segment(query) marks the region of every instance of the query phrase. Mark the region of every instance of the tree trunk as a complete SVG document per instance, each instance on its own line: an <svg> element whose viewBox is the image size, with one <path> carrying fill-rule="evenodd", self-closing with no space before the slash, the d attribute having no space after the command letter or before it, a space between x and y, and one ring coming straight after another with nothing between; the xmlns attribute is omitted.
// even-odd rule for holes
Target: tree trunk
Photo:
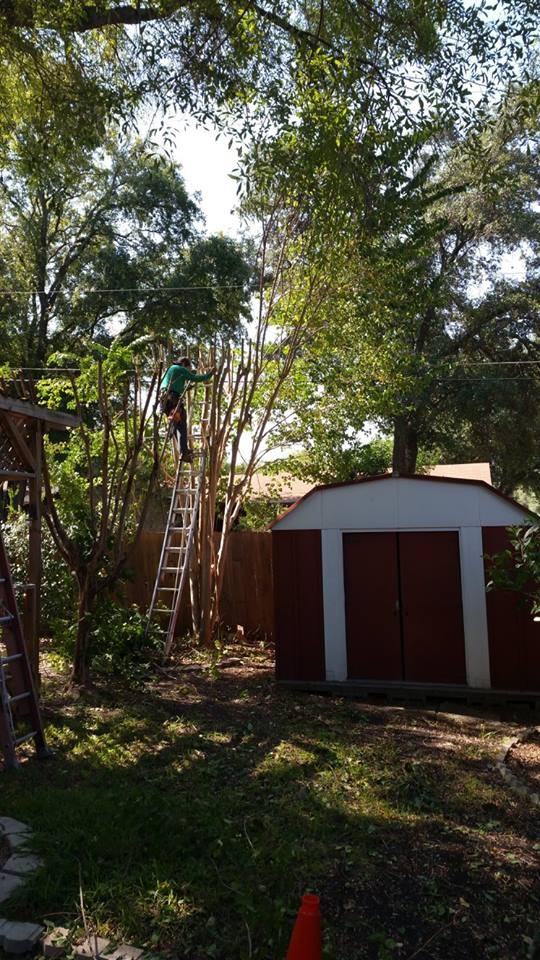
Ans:
<svg viewBox="0 0 540 960"><path fill-rule="evenodd" d="M207 649L211 648L213 641L216 613L215 593L216 587L216 558L213 534L209 536L207 532L201 539L200 566L200 617L199 640L202 647Z"/></svg>
<svg viewBox="0 0 540 960"><path fill-rule="evenodd" d="M190 593L192 632L195 636L199 636L201 620L200 597L199 555L199 550L196 538L194 539L192 559L190 565L189 578Z"/></svg>
<svg viewBox="0 0 540 960"><path fill-rule="evenodd" d="M415 474L418 451L418 430L416 424L404 416L399 416L394 419L393 453L392 464L393 472L403 475Z"/></svg>
<svg viewBox="0 0 540 960"><path fill-rule="evenodd" d="M70 681L73 685L84 687L88 685L90 677L89 646L90 634L90 617L96 596L96 592L88 577L78 579L79 590L78 597L78 613L77 630Z"/></svg>

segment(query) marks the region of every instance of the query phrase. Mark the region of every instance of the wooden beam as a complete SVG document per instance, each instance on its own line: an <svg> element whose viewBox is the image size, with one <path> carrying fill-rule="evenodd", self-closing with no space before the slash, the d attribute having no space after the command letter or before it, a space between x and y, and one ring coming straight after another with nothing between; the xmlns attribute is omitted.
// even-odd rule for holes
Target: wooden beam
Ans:
<svg viewBox="0 0 540 960"><path fill-rule="evenodd" d="M41 422L45 425L47 429L61 429L69 427L77 427L80 423L80 419L75 416L36 405L29 402L15 399L3 396L0 396L0 411L5 411L17 417L22 417L28 420L33 419Z"/></svg>
<svg viewBox="0 0 540 960"><path fill-rule="evenodd" d="M0 484L4 481L15 481L20 482L34 479L34 474L29 472L25 472L14 470L6 470L0 469Z"/></svg>
<svg viewBox="0 0 540 960"><path fill-rule="evenodd" d="M29 483L29 552L28 573L29 581L34 585L34 589L26 593L25 600L25 626L28 654L35 681L39 686L39 650L41 605L40 600L42 573L42 558L41 547L42 543L41 500L41 474L42 424L34 421L31 432L31 440L32 450L36 467L34 477Z"/></svg>
<svg viewBox="0 0 540 960"><path fill-rule="evenodd" d="M14 418L0 409L0 429L4 431L8 436L14 449L19 459L23 461L24 465L34 474L36 470L36 460L29 447L26 441L15 424Z"/></svg>

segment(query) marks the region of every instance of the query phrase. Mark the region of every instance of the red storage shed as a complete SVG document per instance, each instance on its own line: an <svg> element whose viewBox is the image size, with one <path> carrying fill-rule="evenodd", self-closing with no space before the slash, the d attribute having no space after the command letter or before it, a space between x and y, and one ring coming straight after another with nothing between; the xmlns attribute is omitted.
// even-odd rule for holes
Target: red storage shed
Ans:
<svg viewBox="0 0 540 960"><path fill-rule="evenodd" d="M424 476L404 477L388 475L315 488L273 524L274 622L277 680L296 683L353 682L380 685L411 685L540 692L540 626L516 594L497 591L486 593L486 554L498 552L508 544L507 527L532 521L531 513L483 481Z"/></svg>

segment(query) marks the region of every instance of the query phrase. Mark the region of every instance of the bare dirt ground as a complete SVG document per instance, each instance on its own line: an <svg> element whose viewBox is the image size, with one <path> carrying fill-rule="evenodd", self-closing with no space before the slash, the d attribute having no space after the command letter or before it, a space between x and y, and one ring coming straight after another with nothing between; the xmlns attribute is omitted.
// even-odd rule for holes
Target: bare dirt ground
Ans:
<svg viewBox="0 0 540 960"><path fill-rule="evenodd" d="M511 749L507 758L507 763L516 775L536 791L540 793L540 731L538 730L525 742L517 745Z"/></svg>

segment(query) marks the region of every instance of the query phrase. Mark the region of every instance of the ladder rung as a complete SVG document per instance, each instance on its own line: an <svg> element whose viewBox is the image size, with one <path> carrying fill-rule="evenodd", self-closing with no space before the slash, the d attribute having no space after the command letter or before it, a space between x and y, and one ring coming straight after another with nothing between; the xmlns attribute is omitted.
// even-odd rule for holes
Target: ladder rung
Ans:
<svg viewBox="0 0 540 960"><path fill-rule="evenodd" d="M171 587L159 586L159 584L157 589L161 591L172 592L176 592L176 587Z"/></svg>
<svg viewBox="0 0 540 960"><path fill-rule="evenodd" d="M165 566L161 568L161 572L164 573L175 573L181 568L177 567L175 567Z"/></svg>
<svg viewBox="0 0 540 960"><path fill-rule="evenodd" d="M169 528L169 532L180 532L189 529L189 525L185 526L170 526Z"/></svg>
<svg viewBox="0 0 540 960"><path fill-rule="evenodd" d="M10 697L9 698L9 703L14 703L31 696L31 691L27 691L20 694Z"/></svg>
<svg viewBox="0 0 540 960"><path fill-rule="evenodd" d="M185 546L178 547L174 547L166 546L165 550L168 552L175 553L179 553L183 552L187 549L187 545L183 545Z"/></svg>
<svg viewBox="0 0 540 960"><path fill-rule="evenodd" d="M5 657L1 657L0 660L0 664L5 664L21 658L22 658L23 654L21 653L16 653L18 654L13 654Z"/></svg>
<svg viewBox="0 0 540 960"><path fill-rule="evenodd" d="M36 737L38 731L35 730L22 736L17 738L13 741L15 746L35 737Z"/></svg>

